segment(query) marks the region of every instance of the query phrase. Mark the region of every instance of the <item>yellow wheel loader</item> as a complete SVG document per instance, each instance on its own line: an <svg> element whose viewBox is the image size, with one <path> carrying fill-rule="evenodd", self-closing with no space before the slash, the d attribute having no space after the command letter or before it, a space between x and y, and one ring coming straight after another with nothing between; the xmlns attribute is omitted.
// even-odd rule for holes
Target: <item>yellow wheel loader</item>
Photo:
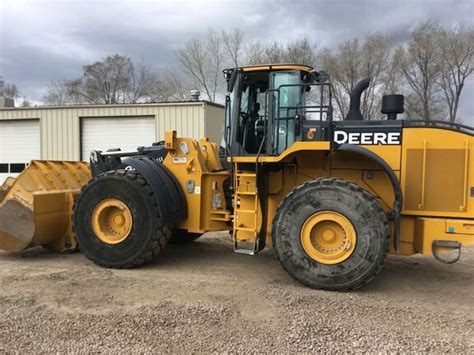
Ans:
<svg viewBox="0 0 474 355"><path fill-rule="evenodd" d="M8 179L0 192L0 248L9 251L19 251L32 246L42 245L59 252L78 249L99 266L114 268L128 268L140 266L156 257L168 242L183 243L192 241L209 231L230 231L236 253L253 255L270 246L283 267L292 278L309 287L330 290L349 290L361 287L378 274L388 253L433 255L441 261L449 263L459 260L461 247L474 244L474 129L463 125L432 121L399 120L396 116L404 111L402 94L383 96L381 111L388 118L379 122L362 117L360 109L361 95L370 83L369 79L358 82L350 96L350 109L344 121L333 121L332 93L328 74L305 65L281 64L253 66L223 70L228 86L222 143L176 137L176 131L166 132L164 141L129 152L117 150L91 152L90 165L76 162L34 161L17 179Z"/></svg>

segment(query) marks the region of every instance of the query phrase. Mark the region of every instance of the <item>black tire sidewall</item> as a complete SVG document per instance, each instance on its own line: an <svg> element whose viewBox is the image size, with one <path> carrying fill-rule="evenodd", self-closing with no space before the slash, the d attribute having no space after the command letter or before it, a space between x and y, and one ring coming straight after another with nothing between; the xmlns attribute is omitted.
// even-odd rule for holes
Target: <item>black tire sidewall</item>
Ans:
<svg viewBox="0 0 474 355"><path fill-rule="evenodd" d="M277 212L272 233L275 252L286 271L294 278L304 284L315 288L336 289L349 289L359 287L375 274L386 256L387 236L386 224L380 214L381 208L376 204L367 200L368 193L359 189L352 184L347 184L340 180L335 185L324 185L318 181L307 183L297 189L283 201ZM316 262L307 255L302 246L300 238L302 226L309 217L320 211L332 211L343 215L352 223L357 235L357 239L355 249L349 258L339 264L329 265Z"/></svg>
<svg viewBox="0 0 474 355"><path fill-rule="evenodd" d="M132 263L139 258L148 250L156 231L156 221L158 216L154 215L153 201L147 191L146 186L142 185L137 176L128 176L106 175L95 180L84 189L76 202L76 207L74 213L74 224L80 250L86 253L89 258L102 265L113 267L118 267ZM92 212L99 202L109 198L119 199L127 205L131 212L133 220L132 230L125 240L117 244L109 244L102 241L94 234L91 223Z"/></svg>

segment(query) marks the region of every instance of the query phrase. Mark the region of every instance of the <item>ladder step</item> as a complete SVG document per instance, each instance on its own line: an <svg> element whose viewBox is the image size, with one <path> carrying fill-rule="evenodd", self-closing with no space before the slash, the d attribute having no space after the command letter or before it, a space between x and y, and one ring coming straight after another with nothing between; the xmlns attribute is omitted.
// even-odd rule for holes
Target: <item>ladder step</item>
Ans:
<svg viewBox="0 0 474 355"><path fill-rule="evenodd" d="M233 232L234 250L237 253L247 255L254 255L259 251L258 228L258 199L257 174L251 171L237 171L236 168L235 175L234 206L234 228ZM248 215L250 220L244 223L239 222L239 216L243 216L244 214Z"/></svg>
<svg viewBox="0 0 474 355"><path fill-rule="evenodd" d="M237 209L235 210L239 213L256 213L256 211L255 210L243 209Z"/></svg>
<svg viewBox="0 0 474 355"><path fill-rule="evenodd" d="M247 255L255 255L255 254L254 250L250 249L239 248L235 248L234 251L236 253Z"/></svg>
<svg viewBox="0 0 474 355"><path fill-rule="evenodd" d="M251 195L256 196L257 194L256 192L244 191L236 191L235 194L240 195Z"/></svg>
<svg viewBox="0 0 474 355"><path fill-rule="evenodd" d="M210 220L215 221L219 221L228 222L230 221L230 217L228 218L227 218L211 217Z"/></svg>
<svg viewBox="0 0 474 355"><path fill-rule="evenodd" d="M235 230L246 231L251 232L255 232L257 231L253 228L243 227L234 227Z"/></svg>

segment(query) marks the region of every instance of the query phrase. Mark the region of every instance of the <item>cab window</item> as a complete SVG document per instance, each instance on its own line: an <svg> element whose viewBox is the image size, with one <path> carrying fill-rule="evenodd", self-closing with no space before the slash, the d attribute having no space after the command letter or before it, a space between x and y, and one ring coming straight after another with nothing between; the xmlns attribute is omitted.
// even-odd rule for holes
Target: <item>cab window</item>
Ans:
<svg viewBox="0 0 474 355"><path fill-rule="evenodd" d="M269 73L245 73L242 79L242 86L238 124L237 141L243 148L247 154L257 154L263 139L265 122L268 116L266 95L269 87Z"/></svg>
<svg viewBox="0 0 474 355"><path fill-rule="evenodd" d="M296 138L297 132L295 132L295 117L299 109L305 106L304 101L305 96L303 92L304 88L301 86L300 71L283 71L273 73L273 87L278 91L274 91L274 114L275 122L273 142L276 154L280 154L286 149L293 144Z"/></svg>

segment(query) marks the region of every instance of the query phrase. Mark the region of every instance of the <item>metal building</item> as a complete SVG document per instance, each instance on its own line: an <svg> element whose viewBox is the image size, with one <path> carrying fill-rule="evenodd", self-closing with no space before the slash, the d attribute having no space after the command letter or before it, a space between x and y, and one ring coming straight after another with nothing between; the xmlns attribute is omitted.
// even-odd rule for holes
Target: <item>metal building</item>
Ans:
<svg viewBox="0 0 474 355"><path fill-rule="evenodd" d="M207 137L216 142L221 138L224 116L224 106L205 101L183 102L140 104L96 105L64 106L58 107L8 108L0 108L0 185L6 177L21 172L27 163L33 159L66 160L88 160L91 149L105 150L111 148L120 148L124 150L132 150L139 146L148 145L164 139L164 131L175 129L179 136L198 138Z"/></svg>

